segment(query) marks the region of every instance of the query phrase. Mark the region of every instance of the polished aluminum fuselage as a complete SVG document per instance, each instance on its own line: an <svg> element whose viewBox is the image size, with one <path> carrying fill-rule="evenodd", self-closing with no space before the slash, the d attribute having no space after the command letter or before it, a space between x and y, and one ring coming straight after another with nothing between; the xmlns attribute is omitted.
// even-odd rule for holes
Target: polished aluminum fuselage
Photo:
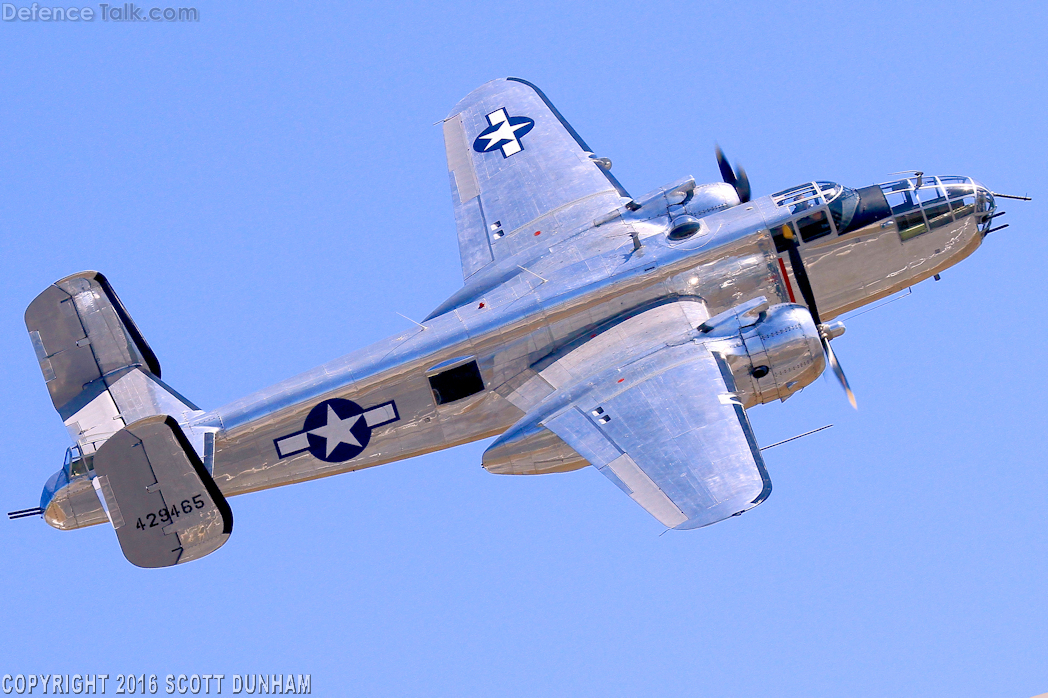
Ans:
<svg viewBox="0 0 1048 698"><path fill-rule="evenodd" d="M496 435L508 428L524 414L503 397L529 375L529 367L608 321L665 299L692 297L703 300L712 315L762 294L774 303L790 301L768 230L790 219L786 212L766 197L705 216L700 234L676 244L667 240L668 214L639 220L619 219L550 245L534 262L456 308L408 330L209 413L195 424L218 427L213 476L226 494L235 494L365 468ZM803 252L824 320L905 288L965 258L982 240L974 215L903 244L892 220L805 246ZM320 462L306 453L280 461L272 445L276 438L300 428L308 411L320 400L343 397L367 406L395 399L402 420L375 434L368 449L353 461L333 464ZM476 356L488 390L459 402L436 406L426 377L427 369L453 358ZM638 232L643 245L636 251L628 232Z"/></svg>
<svg viewBox="0 0 1048 698"><path fill-rule="evenodd" d="M763 295L773 304L790 302L797 283L777 252L769 231L798 216L766 197L735 206L719 184L698 188L723 204L691 212L702 218L700 231L676 243L667 237L674 211L673 203L646 203L641 209L606 212L578 230L554 234L537 250L533 247L485 277L473 280L420 326L412 328L217 409L198 413L184 425L195 444L214 439L203 455L217 484L227 496L358 470L501 434L525 414L505 398L534 374L533 366L565 346L584 340L609 321L679 297L701 300L712 315ZM801 247L823 321L912 285L971 255L981 242L980 221L973 214L903 243L892 219L806 244ZM321 401L341 397L366 407L394 401L400 419L374 430L367 448L352 460L329 464L306 451L281 458L275 441L302 430L308 412ZM464 357L475 357L486 389L451 404L437 404L426 373L433 367ZM64 492L76 513L62 528L102 523L106 518L89 484L71 482Z"/></svg>

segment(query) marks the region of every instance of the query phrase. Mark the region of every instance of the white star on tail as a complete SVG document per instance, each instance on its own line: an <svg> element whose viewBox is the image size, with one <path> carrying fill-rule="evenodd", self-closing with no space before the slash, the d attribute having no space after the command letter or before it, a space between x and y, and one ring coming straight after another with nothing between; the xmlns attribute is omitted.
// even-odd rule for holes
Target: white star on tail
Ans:
<svg viewBox="0 0 1048 698"><path fill-rule="evenodd" d="M327 421L325 426L314 429L307 433L325 438L326 442L326 457L330 457L333 451L340 445L344 443L357 447L361 446L360 442L353 434L351 430L364 415L358 414L342 420L329 404L327 410Z"/></svg>

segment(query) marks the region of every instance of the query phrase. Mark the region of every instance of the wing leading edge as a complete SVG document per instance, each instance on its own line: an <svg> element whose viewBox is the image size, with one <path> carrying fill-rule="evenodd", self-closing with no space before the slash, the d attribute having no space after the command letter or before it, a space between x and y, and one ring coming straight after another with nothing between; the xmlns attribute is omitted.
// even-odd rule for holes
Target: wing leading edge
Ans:
<svg viewBox="0 0 1048 698"><path fill-rule="evenodd" d="M516 78L505 78L486 83L461 101L443 123L443 128L464 280L491 264L537 245L547 244L551 235L572 230L618 205L621 198L629 196L582 139L536 86Z"/></svg>

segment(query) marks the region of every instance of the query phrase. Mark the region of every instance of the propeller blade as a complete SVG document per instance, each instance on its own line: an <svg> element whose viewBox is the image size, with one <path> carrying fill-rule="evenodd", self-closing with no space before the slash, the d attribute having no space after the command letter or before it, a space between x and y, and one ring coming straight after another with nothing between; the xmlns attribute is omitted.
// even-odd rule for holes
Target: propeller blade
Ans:
<svg viewBox="0 0 1048 698"><path fill-rule="evenodd" d="M838 380L846 393L852 407L857 410L857 402L854 394L840 364L835 355L830 344L829 340L824 337L822 343L831 367Z"/></svg>
<svg viewBox="0 0 1048 698"><path fill-rule="evenodd" d="M751 186L747 175L741 164L738 167L738 175L735 187L740 199L740 203L748 203L751 199Z"/></svg>
<svg viewBox="0 0 1048 698"><path fill-rule="evenodd" d="M739 166L737 176L720 147L716 146L716 157L723 181L734 187L742 204L750 201L752 192L749 180L743 168Z"/></svg>
<svg viewBox="0 0 1048 698"><path fill-rule="evenodd" d="M735 187L737 184L737 179L733 170L720 147L719 144L716 148L716 157L723 181Z"/></svg>
<svg viewBox="0 0 1048 698"><path fill-rule="evenodd" d="M787 251L794 276L803 298L821 335L823 348L830 366L846 393L853 408L857 410L857 401L837 358L830 345L830 339L840 333L829 334L833 331L832 325L840 323L824 326L819 315L813 291L799 250L799 246L792 229L788 227L782 232L789 243ZM842 326L839 332L843 332Z"/></svg>
<svg viewBox="0 0 1048 698"><path fill-rule="evenodd" d="M786 226L784 230L784 237L789 241L788 254L793 273L802 296L817 327L822 324L811 285L799 250L799 246L792 228Z"/></svg>

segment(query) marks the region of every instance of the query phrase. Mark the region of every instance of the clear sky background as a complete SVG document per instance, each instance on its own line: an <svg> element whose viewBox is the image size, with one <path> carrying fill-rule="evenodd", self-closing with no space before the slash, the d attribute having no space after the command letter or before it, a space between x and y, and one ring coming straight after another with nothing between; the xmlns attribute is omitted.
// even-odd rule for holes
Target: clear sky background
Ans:
<svg viewBox="0 0 1048 698"><path fill-rule="evenodd" d="M202 4L194 24L0 24L0 447L4 511L37 505L43 482L61 465L68 438L47 396L23 323L24 308L48 283L78 270L106 273L162 362L165 381L209 409L405 328L456 290L462 283L439 120L468 92L490 79L514 74L538 84L634 195L687 175L715 181L714 143L747 168L757 196L814 178L863 187L904 169L974 176L995 191L1035 196L1033 203L1001 201L1010 229L991 235L976 254L904 299L851 320L835 348L859 397L855 413L834 381L822 379L788 402L750 410L763 445L833 422L836 428L766 452L774 494L748 515L695 532L668 532L594 470L538 477L492 476L479 466L487 441L361 472L231 499L236 531L219 553L175 569L144 571L127 564L109 527L59 533L38 520L0 521L0 673L311 673L314 694L376 696L963 696L1024 698L1048 691L1048 473L1045 461L1046 331L1046 7L1032 2L757 3L387 2Z"/></svg>

